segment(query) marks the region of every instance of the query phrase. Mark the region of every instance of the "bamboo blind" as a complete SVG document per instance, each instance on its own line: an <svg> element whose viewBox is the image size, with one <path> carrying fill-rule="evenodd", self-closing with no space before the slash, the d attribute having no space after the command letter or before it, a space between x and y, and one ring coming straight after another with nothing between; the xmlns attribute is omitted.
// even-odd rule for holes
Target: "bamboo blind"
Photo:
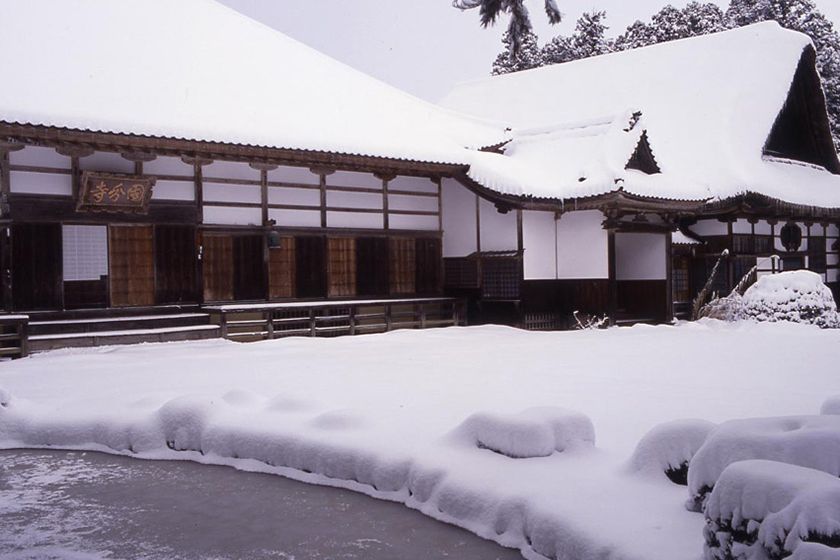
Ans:
<svg viewBox="0 0 840 560"><path fill-rule="evenodd" d="M203 256L204 296L204 301L229 301L233 300L234 273L233 268L233 239L229 236L205 235L203 240L204 252Z"/></svg>
<svg viewBox="0 0 840 560"><path fill-rule="evenodd" d="M109 234L109 248L111 299L112 306L149 306L155 304L155 280L153 230L151 226L111 226Z"/></svg>
<svg viewBox="0 0 840 560"><path fill-rule="evenodd" d="M328 296L333 297L343 297L356 295L356 249L355 238L328 238Z"/></svg>
<svg viewBox="0 0 840 560"><path fill-rule="evenodd" d="M400 294L411 294L415 292L415 278L416 272L415 249L415 240L412 238L390 238L390 265L389 270L391 294L395 295Z"/></svg>
<svg viewBox="0 0 840 560"><path fill-rule="evenodd" d="M280 239L278 245L270 249L269 254L269 297L272 299L282 299L295 297L295 241L293 237L285 237Z"/></svg>

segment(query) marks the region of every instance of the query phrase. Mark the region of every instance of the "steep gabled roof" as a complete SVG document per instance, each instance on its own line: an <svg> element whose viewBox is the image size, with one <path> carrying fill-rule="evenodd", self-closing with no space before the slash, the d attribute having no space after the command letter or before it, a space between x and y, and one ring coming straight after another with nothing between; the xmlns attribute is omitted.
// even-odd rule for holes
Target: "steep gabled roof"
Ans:
<svg viewBox="0 0 840 560"><path fill-rule="evenodd" d="M497 143L503 136L501 130L453 114L367 76L212 0L28 0L4 6L0 39L0 121L74 129L363 155L436 162L462 163L462 148Z"/></svg>
<svg viewBox="0 0 840 560"><path fill-rule="evenodd" d="M810 88L811 127L827 124L822 91L804 82L803 66L813 74L813 48L808 36L783 29L772 21L721 33L464 83L456 87L443 101L444 106L476 116L499 121L515 130L539 126L547 122L571 122L594 115L619 114L631 106L643 112L648 137L662 174L625 182L624 189L635 194L675 199L724 199L752 191L789 202L828 207L840 207L840 179L828 172L840 169L835 153L825 153L826 134L817 130L814 134L822 143L820 159L803 165L765 156L764 148L794 86ZM558 179L551 183L507 183L476 160L471 173L506 193L563 198L579 196L577 186ZM607 193L612 188L607 181L600 188Z"/></svg>

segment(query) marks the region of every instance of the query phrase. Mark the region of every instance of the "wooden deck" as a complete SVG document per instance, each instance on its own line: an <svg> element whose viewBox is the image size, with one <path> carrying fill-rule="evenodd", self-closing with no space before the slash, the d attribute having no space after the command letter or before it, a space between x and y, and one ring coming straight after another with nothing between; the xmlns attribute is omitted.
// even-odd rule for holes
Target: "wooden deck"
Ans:
<svg viewBox="0 0 840 560"><path fill-rule="evenodd" d="M385 332L397 329L417 329L465 325L465 301L454 298L420 298L416 299L392 299L300 302L207 306L202 309L211 315L212 322L219 325L221 336L231 340L248 341L270 339L293 336L325 337Z"/></svg>
<svg viewBox="0 0 840 560"><path fill-rule="evenodd" d="M0 315L0 359L7 358L25 358L29 353L29 338L28 334L29 326L29 317L26 315Z"/></svg>

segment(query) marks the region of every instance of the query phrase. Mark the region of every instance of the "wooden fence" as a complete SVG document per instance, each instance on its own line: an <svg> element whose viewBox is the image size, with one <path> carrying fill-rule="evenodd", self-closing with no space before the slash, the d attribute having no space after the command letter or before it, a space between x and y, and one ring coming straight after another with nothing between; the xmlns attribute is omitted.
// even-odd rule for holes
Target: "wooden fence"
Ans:
<svg viewBox="0 0 840 560"><path fill-rule="evenodd" d="M247 341L295 336L325 337L385 332L398 329L418 329L466 325L466 301L454 298L425 298L419 299L302 302L267 304L208 306L203 309L211 315L212 322L219 324L221 336L228 339Z"/></svg>
<svg viewBox="0 0 840 560"><path fill-rule="evenodd" d="M5 358L21 358L25 357L29 354L28 341L28 328L29 318L25 315L0 315L0 359Z"/></svg>

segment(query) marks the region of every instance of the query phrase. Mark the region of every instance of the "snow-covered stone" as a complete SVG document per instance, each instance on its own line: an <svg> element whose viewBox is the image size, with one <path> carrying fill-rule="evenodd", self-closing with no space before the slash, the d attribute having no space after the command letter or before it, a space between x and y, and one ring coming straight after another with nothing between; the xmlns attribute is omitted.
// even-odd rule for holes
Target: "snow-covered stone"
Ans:
<svg viewBox="0 0 840 560"><path fill-rule="evenodd" d="M837 560L840 556L840 503L840 479L820 471L773 461L749 460L735 463L725 469L708 499L705 509L705 559L710 560L762 560L784 558L794 554L802 560L823 558Z"/></svg>
<svg viewBox="0 0 840 560"><path fill-rule="evenodd" d="M585 414L559 408L545 407L530 409L515 415L508 415L486 412L482 412L471 415L455 430L454 435L457 440L513 458L547 457L556 451L561 451L574 447L595 445L595 431L591 421Z"/></svg>
<svg viewBox="0 0 840 560"><path fill-rule="evenodd" d="M683 485L687 484L687 477L689 462L706 440L709 434L716 428L716 424L705 420L697 419L686 419L673 421L658 425L649 431L639 442L630 461L630 470L635 472L664 474L673 482Z"/></svg>
<svg viewBox="0 0 840 560"><path fill-rule="evenodd" d="M840 415L840 395L836 395L827 399L822 405L820 413L824 415Z"/></svg>
<svg viewBox="0 0 840 560"><path fill-rule="evenodd" d="M745 419L726 422L713 431L691 460L688 475L688 484L691 497L687 505L689 509L700 510L708 494L715 486L722 473L731 464L743 460L761 459L786 463L819 470L840 477L840 416L792 416L785 417Z"/></svg>
<svg viewBox="0 0 840 560"><path fill-rule="evenodd" d="M800 270L784 272L779 274L763 276L745 292L742 302L742 316L747 319L772 322L785 321L814 324L824 328L840 326L837 313L837 307L830 289L823 284L821 276L809 271Z"/></svg>

